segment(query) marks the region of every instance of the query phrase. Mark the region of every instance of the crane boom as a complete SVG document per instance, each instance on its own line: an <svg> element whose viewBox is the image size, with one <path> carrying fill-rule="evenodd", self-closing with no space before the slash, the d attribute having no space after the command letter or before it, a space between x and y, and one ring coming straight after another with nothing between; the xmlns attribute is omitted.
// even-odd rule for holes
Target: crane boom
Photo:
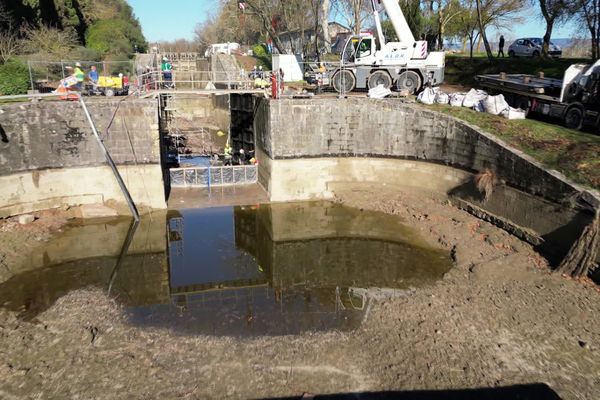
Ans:
<svg viewBox="0 0 600 400"><path fill-rule="evenodd" d="M378 0L383 5L390 20L391 21L397 36L400 43L408 45L410 47L415 43L415 39L413 34L409 27L407 22L400 7L398 0Z"/></svg>
<svg viewBox="0 0 600 400"><path fill-rule="evenodd" d="M385 44L385 36L384 36L378 9L375 3L375 0L371 0L371 4L373 9L374 18L375 20L377 33L379 42L382 48Z"/></svg>

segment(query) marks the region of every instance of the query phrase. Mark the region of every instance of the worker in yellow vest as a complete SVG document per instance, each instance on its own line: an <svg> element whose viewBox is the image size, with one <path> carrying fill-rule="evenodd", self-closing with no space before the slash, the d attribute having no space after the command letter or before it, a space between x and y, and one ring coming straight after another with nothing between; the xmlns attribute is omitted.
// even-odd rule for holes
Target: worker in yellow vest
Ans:
<svg viewBox="0 0 600 400"><path fill-rule="evenodd" d="M81 64L78 61L75 65L74 73L73 74L77 80L77 82L76 86L77 90L82 90L85 77L85 73L83 72Z"/></svg>

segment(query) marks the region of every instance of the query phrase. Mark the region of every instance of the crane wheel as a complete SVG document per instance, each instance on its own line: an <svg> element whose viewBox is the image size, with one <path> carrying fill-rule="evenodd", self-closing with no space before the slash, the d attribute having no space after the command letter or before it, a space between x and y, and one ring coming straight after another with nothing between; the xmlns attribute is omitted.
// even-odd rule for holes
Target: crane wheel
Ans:
<svg viewBox="0 0 600 400"><path fill-rule="evenodd" d="M414 94L418 92L421 88L422 83L419 74L413 71L406 71L401 73L396 82L396 86L399 91L407 90L409 94Z"/></svg>
<svg viewBox="0 0 600 400"><path fill-rule="evenodd" d="M392 79L390 75L385 71L375 71L369 76L368 81L368 89L372 89L382 84L388 90L392 85Z"/></svg>
<svg viewBox="0 0 600 400"><path fill-rule="evenodd" d="M333 86L335 90L339 93L343 93L350 92L355 89L356 85L356 79L354 75L351 71L347 70L338 70L334 75L332 79Z"/></svg>
<svg viewBox="0 0 600 400"><path fill-rule="evenodd" d="M582 105L575 104L569 107L564 115L564 119L566 127L572 129L576 130L580 130L583 126L585 111Z"/></svg>

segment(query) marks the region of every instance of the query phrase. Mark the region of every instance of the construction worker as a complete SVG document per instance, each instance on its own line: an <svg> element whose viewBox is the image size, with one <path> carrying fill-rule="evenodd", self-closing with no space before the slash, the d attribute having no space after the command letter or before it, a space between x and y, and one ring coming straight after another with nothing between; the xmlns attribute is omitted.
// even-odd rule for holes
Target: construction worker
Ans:
<svg viewBox="0 0 600 400"><path fill-rule="evenodd" d="M99 77L96 66L92 65L90 70L87 75L88 79L92 84L95 88L97 86Z"/></svg>
<svg viewBox="0 0 600 400"><path fill-rule="evenodd" d="M163 57L162 61L161 68L163 75L163 79L165 82L166 86L171 86L172 84L172 72L173 68L169 61L167 57Z"/></svg>
<svg viewBox="0 0 600 400"><path fill-rule="evenodd" d="M230 165L232 164L232 160L233 150L229 143L230 142L227 142L224 149L224 165Z"/></svg>
<svg viewBox="0 0 600 400"><path fill-rule="evenodd" d="M239 165L245 165L247 160L247 158L244 149L240 149L239 153L238 162Z"/></svg>
<svg viewBox="0 0 600 400"><path fill-rule="evenodd" d="M80 63L76 61L74 72L73 74L77 80L76 90L82 90L85 77L85 74L81 68L82 67Z"/></svg>

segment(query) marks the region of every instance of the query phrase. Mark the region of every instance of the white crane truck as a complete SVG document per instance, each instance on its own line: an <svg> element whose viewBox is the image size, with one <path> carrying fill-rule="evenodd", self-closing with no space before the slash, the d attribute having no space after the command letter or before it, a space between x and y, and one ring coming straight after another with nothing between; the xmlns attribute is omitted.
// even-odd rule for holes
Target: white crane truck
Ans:
<svg viewBox="0 0 600 400"><path fill-rule="evenodd" d="M444 81L445 54L441 52L428 52L427 41L416 41L408 25L397 0L371 0L378 38L369 33L351 36L346 42L341 59L341 66L331 74L334 89L339 93L349 92L355 89L371 89L381 85L389 89L404 90L411 94L418 92L426 85L437 86ZM379 12L376 1L383 6L393 26L399 42L386 42L383 32Z"/></svg>

